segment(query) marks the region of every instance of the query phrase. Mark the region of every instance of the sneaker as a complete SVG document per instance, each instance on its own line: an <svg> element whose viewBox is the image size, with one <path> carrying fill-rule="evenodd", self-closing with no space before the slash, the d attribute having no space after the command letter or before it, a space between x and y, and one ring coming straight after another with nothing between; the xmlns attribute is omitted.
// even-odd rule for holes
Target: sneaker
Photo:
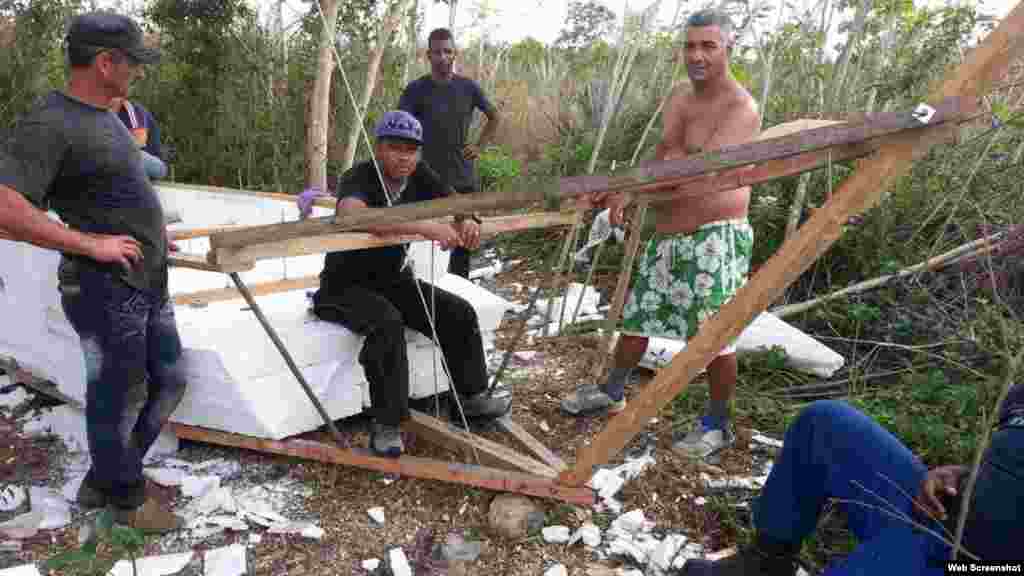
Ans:
<svg viewBox="0 0 1024 576"><path fill-rule="evenodd" d="M673 443L673 450L691 458L704 459L718 452L731 446L735 443L735 436L728 425L716 426L711 422L709 417L705 416L699 422L695 429Z"/></svg>
<svg viewBox="0 0 1024 576"><path fill-rule="evenodd" d="M92 487L87 475L82 481L76 495L75 501L82 509L87 510L101 508L105 507L108 503L106 495Z"/></svg>
<svg viewBox="0 0 1024 576"><path fill-rule="evenodd" d="M683 576L795 576L797 569L792 556L770 556L753 546L742 549L735 555L716 561L701 559L690 559L685 562L682 572Z"/></svg>
<svg viewBox="0 0 1024 576"><path fill-rule="evenodd" d="M114 509L114 519L116 523L134 528L145 533L164 533L182 529L185 524L184 520L162 505L158 503L155 499L149 498L140 507L133 509Z"/></svg>
<svg viewBox="0 0 1024 576"><path fill-rule="evenodd" d="M560 406L566 412L573 415L580 415L603 410L612 414L621 412L627 407L625 398L615 400L597 385L593 384L586 384L578 387L561 401Z"/></svg>
<svg viewBox="0 0 1024 576"><path fill-rule="evenodd" d="M371 425L370 448L376 455L392 458L398 458L404 453L404 445L402 440L400 427L384 425L375 422Z"/></svg>
<svg viewBox="0 0 1024 576"><path fill-rule="evenodd" d="M469 396L459 395L459 401L466 417L475 419L484 418L499 418L510 411L512 400L511 393L506 390L498 390L493 393L485 391Z"/></svg>

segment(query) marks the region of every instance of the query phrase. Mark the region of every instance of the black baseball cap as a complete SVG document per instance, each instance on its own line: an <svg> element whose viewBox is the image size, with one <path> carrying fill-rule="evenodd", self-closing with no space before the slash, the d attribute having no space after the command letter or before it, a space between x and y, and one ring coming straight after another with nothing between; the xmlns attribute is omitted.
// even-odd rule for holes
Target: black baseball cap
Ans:
<svg viewBox="0 0 1024 576"><path fill-rule="evenodd" d="M99 11L78 15L71 22L66 40L69 45L83 45L101 48L119 49L138 62L146 64L156 63L160 58L159 51L144 46L142 30L131 18L111 12Z"/></svg>

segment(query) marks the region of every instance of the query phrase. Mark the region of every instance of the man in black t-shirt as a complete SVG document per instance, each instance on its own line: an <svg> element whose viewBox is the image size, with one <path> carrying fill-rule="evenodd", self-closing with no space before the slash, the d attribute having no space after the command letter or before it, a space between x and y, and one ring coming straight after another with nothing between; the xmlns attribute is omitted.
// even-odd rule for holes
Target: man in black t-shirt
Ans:
<svg viewBox="0 0 1024 576"><path fill-rule="evenodd" d="M372 422L371 449L378 454L397 458L403 451L399 424L408 417L409 371L404 331L407 327L431 337L429 310L432 301L436 303L435 328L458 398L467 417L484 418L501 416L509 410L511 399L486 392L487 378L484 353L477 316L471 305L460 297L415 278L406 263L404 246L395 246L327 253L319 291L314 296L314 312L323 320L340 323L366 338L359 357L370 387ZM378 208L444 197L448 189L435 172L419 159L423 131L419 122L405 111L390 111L377 124L375 153L381 173L370 160L355 166L339 178L337 213L349 213L370 207ZM439 243L445 249L456 246L475 247L479 244L479 222L474 218L456 218L454 223L431 221L367 228L374 234L417 234Z"/></svg>
<svg viewBox="0 0 1024 576"><path fill-rule="evenodd" d="M431 73L411 82L402 93L397 107L414 115L422 123L424 134L423 157L427 164L439 173L442 181L459 193L479 192L480 188L475 163L481 148L493 142L500 119L499 113L474 80L453 73L456 50L451 32L440 27L432 31L428 38L428 56L431 66ZM461 246L452 250L449 272L468 278L471 253ZM475 109L479 109L488 119L476 145L468 144L467 137Z"/></svg>
<svg viewBox="0 0 1024 576"><path fill-rule="evenodd" d="M181 520L158 502L145 497L142 459L186 390L181 346L167 285L169 245L160 201L144 171L140 150L126 127L109 108L113 99L126 97L131 82L140 74L143 64L155 62L159 54L145 47L141 30L130 18L107 12L92 12L73 19L65 42L70 68L67 90L51 92L17 123L7 141L0 143L0 230L13 239L63 252L60 276L63 309L81 340L86 370L86 422L92 466L76 498L83 507L111 506L116 521L144 531L168 531L181 527ZM53 209L68 226L47 218L46 209Z"/></svg>

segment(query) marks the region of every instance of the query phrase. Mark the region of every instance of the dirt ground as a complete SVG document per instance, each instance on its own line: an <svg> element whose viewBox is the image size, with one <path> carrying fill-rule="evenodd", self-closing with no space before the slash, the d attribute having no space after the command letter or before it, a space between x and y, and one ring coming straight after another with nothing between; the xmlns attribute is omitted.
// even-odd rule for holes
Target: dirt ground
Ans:
<svg viewBox="0 0 1024 576"><path fill-rule="evenodd" d="M620 566L620 559L602 560L581 544L570 547L545 543L539 533L514 542L490 534L486 516L495 492L435 481L388 477L376 472L183 441L177 458L197 462L219 457L241 462L243 481L253 482L268 477L295 479L313 490L296 508L296 513L318 523L327 533L320 541L292 535L262 534L259 544L250 543L250 532L227 533L196 543L168 537L148 540L146 554L208 549L237 542L249 545L250 573L262 575L339 574L365 574L360 562L369 558L386 559L388 550L401 545L419 574L445 574L444 567L429 559L432 547L453 532L484 543L482 555L469 567L469 573L501 575L538 575L556 561L565 565L571 574L584 574L590 565ZM668 417L652 420L625 452L638 452L653 444L657 464L626 485L619 496L625 512L639 507L656 525L656 533L680 532L714 552L736 543L735 517L744 518L745 506L740 502L740 515L722 508L749 498L709 499L701 505L694 501L702 492L699 474L756 476L765 457L749 450L749 427L739 420L737 447L725 454L716 466L699 465L679 458L670 451L672 432ZM539 352L529 363L513 362L503 379L515 395L512 418L571 465L579 446L592 440L606 424L608 416L575 419L560 412L558 402L565 392L590 378L596 358L596 334L521 341L516 349ZM55 461L53 440L21 438L13 419L0 414L0 484L15 481L45 482ZM25 542L21 552L0 552L0 568L43 560L76 544L76 532L84 517L76 513L71 526L61 530L43 532ZM537 500L546 511L546 525L562 524L574 529L589 519L604 528L615 516L550 501ZM508 286L513 282L529 285L532 272L514 267L485 284L508 298L524 303L525 297ZM461 462L463 456L406 435L409 454ZM366 445L366 422L358 417L339 422L344 435L353 445ZM517 325L507 317L498 340L499 349L510 344ZM496 430L480 430L481 435L515 448L515 440ZM8 464L16 458L28 464L17 469L29 471L29 478L13 479ZM366 513L373 506L383 507L387 522L378 527ZM161 500L182 503L176 489L154 488ZM647 373L626 390L633 397L651 374ZM328 434L318 430L305 436L330 443ZM200 574L196 559L182 574Z"/></svg>

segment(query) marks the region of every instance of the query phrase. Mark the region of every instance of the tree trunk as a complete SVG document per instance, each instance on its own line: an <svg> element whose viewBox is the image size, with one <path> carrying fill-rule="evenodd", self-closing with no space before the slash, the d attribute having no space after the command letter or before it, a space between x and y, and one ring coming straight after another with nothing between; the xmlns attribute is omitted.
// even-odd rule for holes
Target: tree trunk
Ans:
<svg viewBox="0 0 1024 576"><path fill-rule="evenodd" d="M409 44L409 52L406 63L403 67L402 85L403 87L408 84L412 70L418 57L418 48L417 25L419 14L419 0L413 0L409 16L407 30L407 41Z"/></svg>
<svg viewBox="0 0 1024 576"><path fill-rule="evenodd" d="M335 64L333 56L334 40L338 14L338 0L320 0L326 24L321 31L319 47L317 71L309 108L309 117L305 155L306 163L306 186L317 186L326 191L327 138L330 108L330 90L332 76Z"/></svg>
<svg viewBox="0 0 1024 576"><path fill-rule="evenodd" d="M368 105L376 84L378 73L383 55L393 33L401 22L402 9L407 0L395 0L388 8L383 18L375 44L371 52L363 92L348 133L345 148L345 154L341 168L343 172L352 167L358 146L360 132Z"/></svg>

